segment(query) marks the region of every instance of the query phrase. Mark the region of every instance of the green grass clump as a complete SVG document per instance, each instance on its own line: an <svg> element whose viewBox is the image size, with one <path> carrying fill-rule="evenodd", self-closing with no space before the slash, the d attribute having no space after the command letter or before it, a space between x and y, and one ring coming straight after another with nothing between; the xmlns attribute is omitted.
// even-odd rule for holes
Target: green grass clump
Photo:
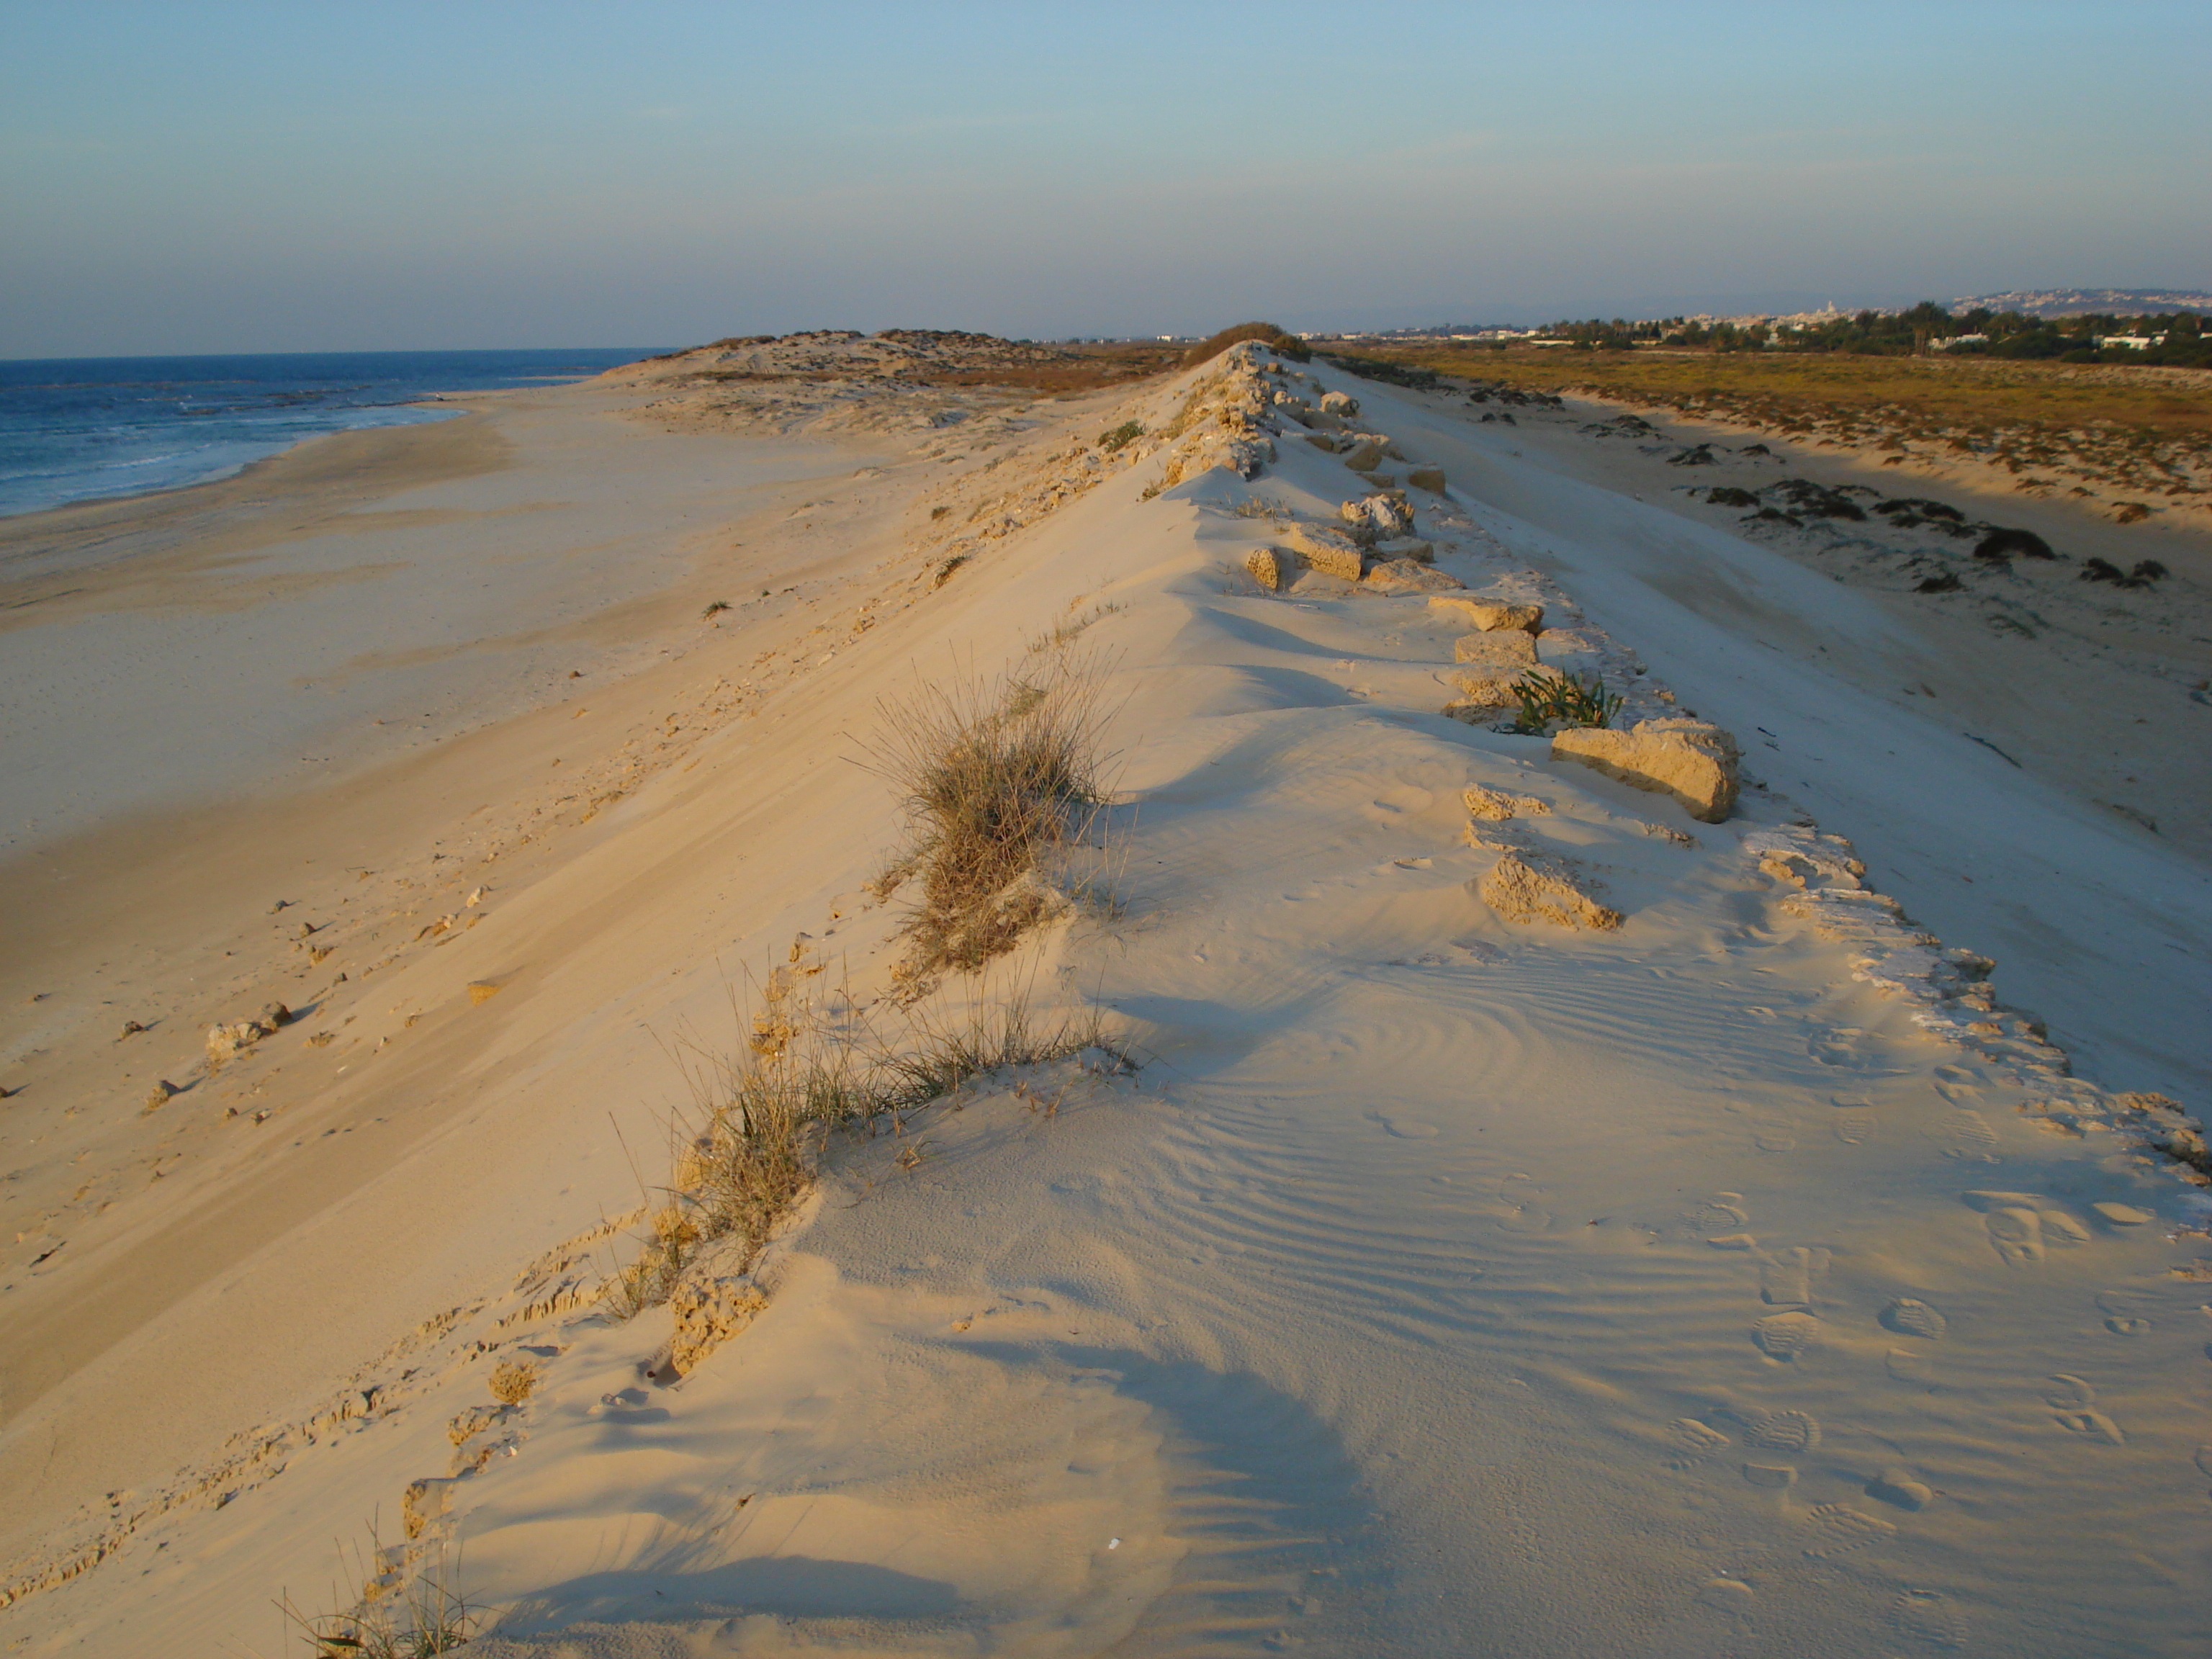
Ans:
<svg viewBox="0 0 2212 1659"><path fill-rule="evenodd" d="M1555 678L1521 677L1511 687L1521 708L1514 724L1516 731L1541 735L1556 729L1609 726L1623 703L1621 696L1607 691L1598 676L1577 674Z"/></svg>
<svg viewBox="0 0 2212 1659"><path fill-rule="evenodd" d="M1145 428L1141 423L1131 419L1100 434L1097 440L1098 447L1110 454L1117 452L1144 434Z"/></svg>

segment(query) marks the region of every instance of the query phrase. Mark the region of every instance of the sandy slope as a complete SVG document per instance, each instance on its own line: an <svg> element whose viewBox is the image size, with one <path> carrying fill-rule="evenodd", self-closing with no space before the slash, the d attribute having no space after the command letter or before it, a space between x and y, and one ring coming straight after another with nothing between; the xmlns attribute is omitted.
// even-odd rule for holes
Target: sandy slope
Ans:
<svg viewBox="0 0 2212 1659"><path fill-rule="evenodd" d="M918 454L876 482L873 512L792 544L846 560L805 610L689 647L635 708L775 644L781 654L688 749L533 849L463 846L420 915L490 877L486 923L408 945L327 1006L341 1042L259 1060L283 1143L208 1147L179 1169L192 1197L6 1292L10 1308L100 1310L167 1262L188 1270L0 1431L9 1482L33 1493L18 1552L89 1534L65 1516L111 1481L119 1514L255 1423L185 1505L137 1521L111 1559L0 1614L26 1652L275 1650L274 1588L330 1606L331 1544L379 1513L389 1544L404 1484L472 1470L434 1494L470 1594L506 1619L486 1654L923 1653L2134 1654L2190 1652L2206 1617L2206 1208L2096 1084L2203 1097L2202 868L1859 686L1821 659L1911 651L1890 617L1771 551L1541 467L1493 433L1325 373L1367 403L1360 423L1450 471L1458 499L1423 507L1440 567L1480 588L1543 596L1568 652L1783 747L1722 826L1437 712L1455 632L1423 605L1308 577L1286 598L1256 591L1240 561L1275 529L1242 502L1320 519L1366 488L1279 415L1263 477L1202 469L1164 491L1156 438L1103 466L1078 443L1129 412L1158 433L1188 384L1000 433L988 472ZM1103 1003L1139 1071L1092 1055L981 1085L884 1139L837 1147L819 1193L763 1263L768 1312L676 1387L647 1381L668 1316L614 1322L584 1304L609 1259L592 1224L637 1198L610 1115L647 1159L681 1087L672 1042L732 1046L728 981L787 958L834 962L865 1002L886 987L896 913L860 890L896 830L884 785L843 761L888 698L962 660L990 669L1056 623L1090 619L1079 643L1111 653L1123 916L1057 926L1021 969L1042 1003ZM2001 957L1996 988L2077 1044L2093 1083L2066 1079L2021 1017L1941 999L1896 923L1836 933L1755 855L1803 806L1862 842L1876 879L1949 940ZM1459 791L1478 781L1546 801L1509 834L1584 861L1629 919L1610 935L1507 924L1468 890L1497 854L1467 840ZM520 1413L453 1443L495 1360L526 1356L543 1380ZM474 738L477 767L545 742L552 710Z"/></svg>

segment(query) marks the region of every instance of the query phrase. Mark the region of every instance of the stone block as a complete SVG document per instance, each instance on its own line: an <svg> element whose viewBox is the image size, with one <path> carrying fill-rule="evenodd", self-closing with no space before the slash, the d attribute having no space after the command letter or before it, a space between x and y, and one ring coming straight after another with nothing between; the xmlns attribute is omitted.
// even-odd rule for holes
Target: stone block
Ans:
<svg viewBox="0 0 2212 1659"><path fill-rule="evenodd" d="M1731 735L1711 723L1681 718L1643 721L1627 732L1601 728L1579 728L1561 732L1552 739L1553 758L1571 759L1634 787L1672 796L1700 822L1719 823L1727 817L1737 798L1740 752Z"/></svg>
<svg viewBox="0 0 2212 1659"><path fill-rule="evenodd" d="M1562 927L1608 931L1620 928L1624 920L1620 913L1601 903L1584 890L1562 863L1528 850L1502 853L1493 868L1476 884L1477 895L1505 921L1522 925L1542 921Z"/></svg>
<svg viewBox="0 0 2212 1659"><path fill-rule="evenodd" d="M669 1362L678 1375L687 1374L726 1340L744 1329L767 1304L767 1296L749 1274L683 1280L671 1296L669 1304L675 1319Z"/></svg>
<svg viewBox="0 0 2212 1659"><path fill-rule="evenodd" d="M1285 533L1291 550L1300 556L1311 569L1346 580L1358 581L1365 570L1363 551L1349 534L1330 526L1293 525Z"/></svg>
<svg viewBox="0 0 2212 1659"><path fill-rule="evenodd" d="M1431 606L1457 621L1463 619L1479 631L1516 630L1533 633L1541 629L1542 606L1530 604L1514 604L1470 596L1455 595L1431 600Z"/></svg>

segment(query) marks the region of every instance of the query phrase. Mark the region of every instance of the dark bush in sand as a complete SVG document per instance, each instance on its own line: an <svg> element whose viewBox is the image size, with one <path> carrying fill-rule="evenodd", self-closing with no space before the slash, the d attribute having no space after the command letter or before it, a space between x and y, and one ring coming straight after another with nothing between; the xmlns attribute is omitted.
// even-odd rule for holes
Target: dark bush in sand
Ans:
<svg viewBox="0 0 2212 1659"><path fill-rule="evenodd" d="M1256 340L1268 346L1282 356L1298 362L1310 361L1310 351L1303 340L1276 325L1263 321L1252 321L1229 327L1194 346L1183 355L1181 367L1192 368L1210 361L1232 346L1249 340Z"/></svg>
<svg viewBox="0 0 2212 1659"><path fill-rule="evenodd" d="M2060 557L2042 538L2033 532L2019 529L1996 528L1991 530L1972 550L1975 558L1991 562L2007 560L2015 556L2051 561Z"/></svg>

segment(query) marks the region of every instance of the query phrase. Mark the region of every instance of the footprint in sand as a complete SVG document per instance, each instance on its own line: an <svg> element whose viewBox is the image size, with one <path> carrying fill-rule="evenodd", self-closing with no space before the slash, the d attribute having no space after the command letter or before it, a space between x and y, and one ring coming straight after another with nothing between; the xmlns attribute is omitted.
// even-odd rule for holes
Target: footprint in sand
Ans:
<svg viewBox="0 0 2212 1659"><path fill-rule="evenodd" d="M1985 1228L1993 1248L2008 1265L2021 1266L2040 1262L2045 1255L2040 1218L2035 1211L2021 1207L2008 1206L1990 1211L1985 1217Z"/></svg>
<svg viewBox="0 0 2212 1659"><path fill-rule="evenodd" d="M1792 1466L1747 1462L1741 1466L1742 1477L1747 1484L1758 1488L1771 1490L1784 1490L1794 1486L1799 1472Z"/></svg>
<svg viewBox="0 0 2212 1659"><path fill-rule="evenodd" d="M1824 1065L1856 1072L1867 1072L1883 1068L1884 1061L1881 1042L1864 1030L1855 1028L1839 1028L1808 1039L1806 1048L1812 1058Z"/></svg>
<svg viewBox="0 0 2212 1659"><path fill-rule="evenodd" d="M1379 1115L1379 1122L1394 1137L1413 1139L1435 1139L1440 1133L1437 1126L1418 1119L1402 1115Z"/></svg>
<svg viewBox="0 0 2212 1659"><path fill-rule="evenodd" d="M1916 1512L1927 1507L1933 1500L1934 1493L1928 1486L1911 1478L1908 1472L1900 1468L1890 1468L1883 1471L1866 1485L1865 1491L1869 1496L1897 1508Z"/></svg>
<svg viewBox="0 0 2212 1659"><path fill-rule="evenodd" d="M1817 1420L1807 1413L1793 1410L1734 1412L1728 1414L1741 1428L1746 1443L1759 1449L1792 1454L1807 1452L1819 1446L1821 1431Z"/></svg>
<svg viewBox="0 0 2212 1659"><path fill-rule="evenodd" d="M1733 1192L1722 1192L1702 1202L1686 1214L1686 1218L1693 1228L1705 1233L1728 1233L1744 1227L1748 1222L1747 1212L1742 1207L1742 1195Z"/></svg>
<svg viewBox="0 0 2212 1659"><path fill-rule="evenodd" d="M1967 1635L1966 1622L1960 1611L1945 1597L1931 1590L1905 1589L1893 1601L1888 1617L1889 1625L1900 1638L1924 1646L1947 1650L1964 1647Z"/></svg>
<svg viewBox="0 0 2212 1659"><path fill-rule="evenodd" d="M1854 1108L1839 1110L1832 1120L1832 1133L1838 1139L1847 1145L1857 1145L1872 1139L1876 1133L1877 1121L1870 1110Z"/></svg>
<svg viewBox="0 0 2212 1659"><path fill-rule="evenodd" d="M1752 1127L1754 1145L1762 1152L1779 1153L1795 1150L1797 1141L1795 1125L1786 1121L1753 1121Z"/></svg>
<svg viewBox="0 0 2212 1659"><path fill-rule="evenodd" d="M1668 1467L1680 1470L1696 1467L1717 1450L1729 1447L1732 1443L1729 1436L1694 1418L1676 1419L1668 1425L1667 1435L1675 1452L1668 1460Z"/></svg>
<svg viewBox="0 0 2212 1659"><path fill-rule="evenodd" d="M1863 1548L1894 1536L1898 1529L1893 1523L1841 1504L1827 1504L1811 1509L1807 1518L1814 1531L1814 1541L1805 1549L1804 1554L1814 1559L1829 1559Z"/></svg>
<svg viewBox="0 0 2212 1659"><path fill-rule="evenodd" d="M1752 1322L1752 1340L1764 1355L1778 1362L1794 1362L1808 1346L1819 1331L1820 1322L1816 1316L1801 1310L1765 1316Z"/></svg>
<svg viewBox="0 0 2212 1659"><path fill-rule="evenodd" d="M2097 1310L2105 1316L2104 1327L2115 1336L2147 1336L2150 1332L2150 1320L2145 1311L2148 1303L2121 1290L2106 1290L2097 1294Z"/></svg>
<svg viewBox="0 0 2212 1659"><path fill-rule="evenodd" d="M1921 1352L1893 1348L1887 1352L1885 1364L1887 1374L1894 1380L1907 1383L1924 1386L1934 1382L1935 1372L1928 1355Z"/></svg>
<svg viewBox="0 0 2212 1659"><path fill-rule="evenodd" d="M2198 1446L2193 1459L2197 1468L2208 1477L2212 1477L2212 1443Z"/></svg>
<svg viewBox="0 0 2212 1659"><path fill-rule="evenodd" d="M1903 1297L1893 1301L1878 1316L1880 1324L1892 1332L1930 1340L1942 1339L1948 1329L1948 1319L1937 1309L1917 1298Z"/></svg>
<svg viewBox="0 0 2212 1659"><path fill-rule="evenodd" d="M1795 1247L1773 1253L1761 1261L1761 1298L1766 1304L1781 1307L1809 1306L1813 1301L1812 1288L1813 1282L1827 1271L1831 1253L1824 1249Z"/></svg>
<svg viewBox="0 0 2212 1659"><path fill-rule="evenodd" d="M2124 1434L2109 1416L2094 1408L2098 1399L2094 1385L2072 1374L2054 1374L2050 1380L2055 1386L2044 1393L2045 1402L2053 1409L2056 1422L2069 1431L2117 1446L2125 1444Z"/></svg>
<svg viewBox="0 0 2212 1659"><path fill-rule="evenodd" d="M1751 1612L1756 1600L1755 1593L1748 1584L1740 1580L1725 1577L1717 1577L1705 1582L1696 1592L1695 1600L1700 1605L1728 1613L1739 1615Z"/></svg>
<svg viewBox="0 0 2212 1659"><path fill-rule="evenodd" d="M1944 1157L1965 1161L1997 1163L1998 1136L1981 1114L1970 1109L1960 1108L1938 1115L1929 1131L1942 1146Z"/></svg>
<svg viewBox="0 0 2212 1659"><path fill-rule="evenodd" d="M1962 1194L1963 1201L1984 1213L1990 1240L2002 1259L2015 1264L2041 1261L2047 1247L2074 1248L2093 1243L2093 1236L2078 1218L2041 1195L2022 1193L1978 1190Z"/></svg>
<svg viewBox="0 0 2212 1659"><path fill-rule="evenodd" d="M1547 1195L1546 1191L1524 1173L1508 1176L1499 1182L1498 1200L1507 1206L1507 1213L1500 1218L1498 1225L1505 1231L1525 1233L1541 1233L1550 1227L1553 1216L1540 1202Z"/></svg>

